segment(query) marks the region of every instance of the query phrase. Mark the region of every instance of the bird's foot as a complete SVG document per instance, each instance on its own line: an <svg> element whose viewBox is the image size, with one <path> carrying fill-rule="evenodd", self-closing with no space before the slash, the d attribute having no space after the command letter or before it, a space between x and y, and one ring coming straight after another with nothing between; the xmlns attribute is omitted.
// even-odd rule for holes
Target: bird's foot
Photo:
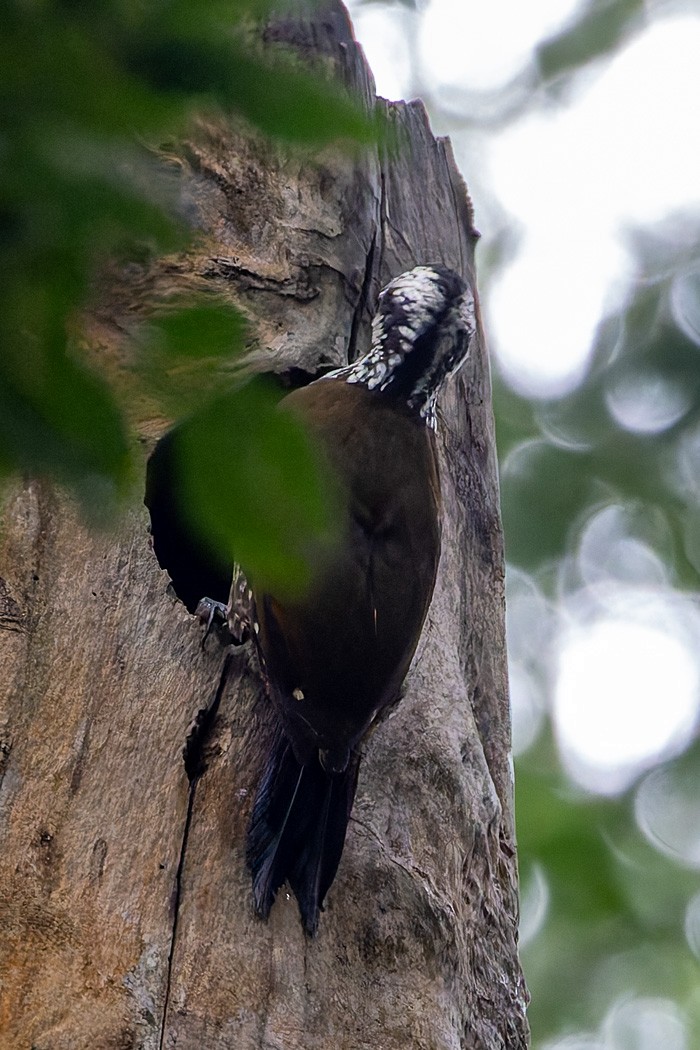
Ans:
<svg viewBox="0 0 700 1050"><path fill-rule="evenodd" d="M228 605L207 597L201 599L194 613L206 627L202 643L203 648L210 633L215 632L222 645L242 645L249 639L251 631L253 596L245 575L239 565L235 564Z"/></svg>
<svg viewBox="0 0 700 1050"><path fill-rule="evenodd" d="M229 626L227 606L223 603L204 596L198 603L195 614L200 621L205 626L205 630L201 645L203 649L209 636L213 631L224 646L233 644L235 640Z"/></svg>

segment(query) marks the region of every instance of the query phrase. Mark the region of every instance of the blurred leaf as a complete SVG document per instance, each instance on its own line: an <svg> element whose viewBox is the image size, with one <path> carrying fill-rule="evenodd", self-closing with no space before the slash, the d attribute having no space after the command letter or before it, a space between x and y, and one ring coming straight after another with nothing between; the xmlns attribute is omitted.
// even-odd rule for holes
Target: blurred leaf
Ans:
<svg viewBox="0 0 700 1050"><path fill-rule="evenodd" d="M188 37L161 37L130 42L124 56L131 71L146 79L157 92L181 94L201 94L238 112L259 129L274 138L305 143L321 144L342 139L351 139L363 143L377 141L377 123L335 82L305 69L288 54L278 50L258 51L249 44L225 36L215 42Z"/></svg>
<svg viewBox="0 0 700 1050"><path fill-rule="evenodd" d="M128 443L120 414L107 386L78 363L61 353L42 353L38 347L28 360L16 361L6 346L0 365L0 458L7 468L32 474L49 474L73 486L88 503L95 496L110 503L109 510L128 479L130 462Z"/></svg>
<svg viewBox="0 0 700 1050"><path fill-rule="evenodd" d="M279 53L274 60L269 57L252 59L241 47L236 53L233 80L236 106L246 118L272 137L319 144L345 139L367 144L378 141L378 117L367 116L353 99L335 83L297 68Z"/></svg>
<svg viewBox="0 0 700 1050"><path fill-rule="evenodd" d="M152 332L159 331L165 351L175 359L182 358L227 357L241 346L246 329L246 323L240 311L226 304L209 304L202 302L192 305L184 303L171 303L171 312L162 314L152 319L149 326Z"/></svg>
<svg viewBox="0 0 700 1050"><path fill-rule="evenodd" d="M616 801L603 800L571 788L559 769L550 743L545 739L518 765L516 806L517 826L525 842L524 859L535 858L542 864L552 885L552 909L580 919L599 918L609 913L617 913L624 908L624 900L612 877L614 862L609 846L611 831L625 825L627 811ZM549 760L542 756L549 745Z"/></svg>
<svg viewBox="0 0 700 1050"><path fill-rule="evenodd" d="M191 412L206 399L231 382L231 365L244 349L247 325L243 315L229 304L202 300L195 303L179 300L170 304L169 310L153 317L138 336L139 352L136 359L136 375L169 415L180 416Z"/></svg>
<svg viewBox="0 0 700 1050"><path fill-rule="evenodd" d="M541 441L535 440L515 449L503 465L501 483L503 520L509 560L518 565L533 567L550 558L557 557L564 553L570 528L581 512L600 496L591 475L590 455L582 453L574 454Z"/></svg>
<svg viewBox="0 0 700 1050"><path fill-rule="evenodd" d="M613 1003L633 990L638 994L665 994L683 1001L697 979L697 967L683 938L683 906L697 888L697 875L670 863L643 840L633 815L632 794L612 799L592 796L572 787L558 765L553 739L547 735L516 764L517 822L523 883L527 884L529 867L536 862L546 881L548 898L547 916L539 935L524 948L523 957L532 998L529 1014L533 1030L541 1040L571 1027L595 1028Z"/></svg>
<svg viewBox="0 0 700 1050"><path fill-rule="evenodd" d="M0 462L5 470L52 473L87 496L92 490L102 502L105 486L120 489L127 468L126 437L109 390L68 353L67 332L82 308L94 267L116 252L128 256L136 243L156 253L184 244L185 230L172 173L136 144L137 140L156 143L178 136L196 111L225 109L240 113L266 133L288 140L318 143L355 137L364 142L374 139L373 121L340 88L276 49L256 49L253 22L286 5L268 0L172 0L155 6L126 0L107 0L98 7L84 0L46 0L38 4L3 0L0 46L0 118L3 130L0 157L0 338L6 358L0 370ZM191 305L184 317L161 319L149 364L142 355L141 372L162 401L181 412L212 389L220 362L242 348L243 330L239 315Z"/></svg>
<svg viewBox="0 0 700 1050"><path fill-rule="evenodd" d="M543 79L552 79L566 73L571 73L595 60L618 50L634 30L643 26L646 6L644 0L598 0L585 9L581 17L570 24L560 33L541 44L536 50L536 56Z"/></svg>
<svg viewBox="0 0 700 1050"><path fill-rule="evenodd" d="M514 392L503 380L496 369L494 370L493 383L493 397L497 447L501 463L513 448L524 441L541 435L535 419L535 406L528 400Z"/></svg>
<svg viewBox="0 0 700 1050"><path fill-rule="evenodd" d="M176 439L180 472L182 512L189 517L191 528L206 540L221 560L239 560L257 586L272 588L278 594L297 594L310 580L311 570L333 539L331 521L332 492L322 460L299 422L288 413L278 410L279 391L261 377L241 388L227 393L180 426Z"/></svg>

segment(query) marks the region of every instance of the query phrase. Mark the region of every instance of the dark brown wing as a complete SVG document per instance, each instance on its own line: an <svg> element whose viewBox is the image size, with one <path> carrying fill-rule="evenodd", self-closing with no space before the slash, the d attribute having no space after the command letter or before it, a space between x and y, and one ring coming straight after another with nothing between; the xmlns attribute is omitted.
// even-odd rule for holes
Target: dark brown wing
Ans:
<svg viewBox="0 0 700 1050"><path fill-rule="evenodd" d="M341 539L331 553L319 552L317 571L311 587L301 602L285 603L268 594L256 596L260 632L258 640L289 736L299 755L312 746L331 750L351 746L363 735L377 712L395 699L415 651L433 591L440 549L440 500L433 432L368 389L326 379L286 397L284 406L305 418L327 455L344 495L345 513Z"/></svg>

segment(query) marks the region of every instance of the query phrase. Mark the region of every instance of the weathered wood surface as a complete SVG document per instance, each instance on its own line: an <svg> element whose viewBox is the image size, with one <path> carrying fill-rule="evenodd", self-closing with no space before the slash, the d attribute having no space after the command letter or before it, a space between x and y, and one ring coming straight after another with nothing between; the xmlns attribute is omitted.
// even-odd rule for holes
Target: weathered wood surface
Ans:
<svg viewBox="0 0 700 1050"><path fill-rule="evenodd" d="M487 355L482 337L442 405L443 553L436 592L403 702L368 743L345 852L315 941L304 938L295 901L281 895L266 926L253 916L243 837L256 776L246 745L260 718L259 681L247 647L239 650L208 748L209 768L191 795L180 754L191 715L216 689L223 658L216 644L201 651L199 626L172 594L151 550L145 509L136 505L110 537L87 531L67 499L41 483L16 488L5 504L0 545L0 1045L8 1050L158 1049L393 1050L490 1050L526 1047L525 994L516 953L517 893L503 616L503 557ZM473 278L474 237L466 194L447 141L433 139L421 104L382 104L407 137L392 157L327 150L315 160L226 127L201 126L181 152L183 186L200 231L196 248L153 269L115 273L88 323L96 355L118 369L125 330L153 302L178 290L211 286L244 306L253 320L268 367L314 369L366 347L369 317L380 286L414 264L441 261ZM271 34L325 56L370 105L372 83L340 7L332 2L310 21L279 23ZM154 419L142 431L151 438L164 424Z"/></svg>

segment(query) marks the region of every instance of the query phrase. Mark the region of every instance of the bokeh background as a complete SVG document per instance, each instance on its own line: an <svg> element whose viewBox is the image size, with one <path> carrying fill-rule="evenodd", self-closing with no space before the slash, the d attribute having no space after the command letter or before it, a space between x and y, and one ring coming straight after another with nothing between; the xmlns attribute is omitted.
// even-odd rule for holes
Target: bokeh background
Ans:
<svg viewBox="0 0 700 1050"><path fill-rule="evenodd" d="M690 1050L700 1046L700 591L700 3L645 0L433 0L411 3L351 2L354 26L385 98L423 98L436 132L449 134L476 206L480 287L492 354L507 561L508 627L522 896L521 955L532 996L530 1015L535 1050Z"/></svg>

